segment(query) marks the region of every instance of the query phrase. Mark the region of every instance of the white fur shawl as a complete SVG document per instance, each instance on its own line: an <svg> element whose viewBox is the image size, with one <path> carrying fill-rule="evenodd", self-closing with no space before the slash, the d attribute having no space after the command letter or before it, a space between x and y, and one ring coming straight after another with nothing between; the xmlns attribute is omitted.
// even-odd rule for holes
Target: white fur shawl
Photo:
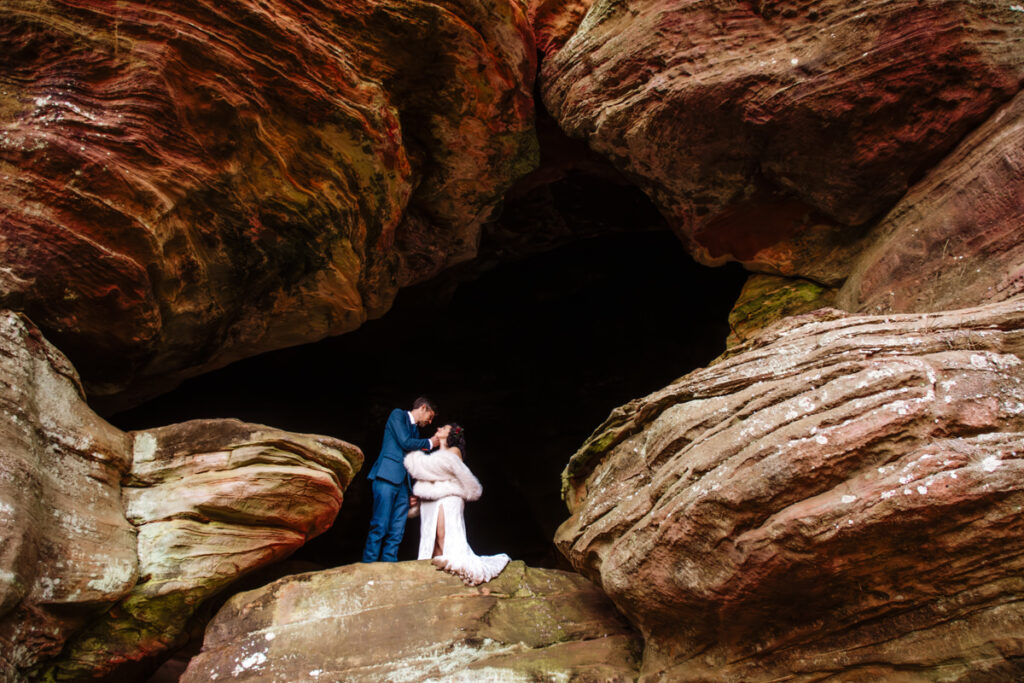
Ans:
<svg viewBox="0 0 1024 683"><path fill-rule="evenodd" d="M482 486L458 455L449 450L441 449L431 454L415 451L408 453L404 460L405 467L411 476L417 480L413 488L413 495L426 500L436 500L448 496L458 496L470 502L479 499L482 493Z"/></svg>

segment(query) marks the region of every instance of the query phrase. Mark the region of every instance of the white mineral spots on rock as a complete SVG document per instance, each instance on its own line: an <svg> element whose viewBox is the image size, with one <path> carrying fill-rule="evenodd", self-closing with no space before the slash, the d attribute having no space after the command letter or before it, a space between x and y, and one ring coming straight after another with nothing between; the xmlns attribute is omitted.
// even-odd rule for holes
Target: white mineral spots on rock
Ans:
<svg viewBox="0 0 1024 683"><path fill-rule="evenodd" d="M153 460L157 450L157 441L154 436L146 432L140 432L136 434L133 446L133 461L141 463Z"/></svg>
<svg viewBox="0 0 1024 683"><path fill-rule="evenodd" d="M424 673L428 671L431 678L446 680L475 680L471 678L454 678L458 672L464 671L475 662L492 657L511 654L518 651L524 652L528 649L524 646L497 642L489 638L484 638L480 644L469 645L462 643L440 646L433 650L404 659L400 668L389 670L388 679L397 683L412 683L423 680ZM529 680L515 676L504 679L517 682ZM504 672L508 675L513 672Z"/></svg>
<svg viewBox="0 0 1024 683"><path fill-rule="evenodd" d="M119 562L107 567L104 575L90 580L86 585L90 589L104 593L115 594L127 590L134 581L136 567L126 562Z"/></svg>
<svg viewBox="0 0 1024 683"><path fill-rule="evenodd" d="M232 675L236 676L248 670L253 669L258 670L267 660L267 655L263 652L255 652L241 659L238 664L232 672Z"/></svg>
<svg viewBox="0 0 1024 683"><path fill-rule="evenodd" d="M721 642L712 632L691 642L667 625L672 603L683 613L705 609L720 597L731 610L742 610L737 600L752 600L751 613L771 613L773 590L756 584L761 576L780 576L790 565L814 574L812 567L829 567L822 576L808 578L802 590L810 593L866 562L905 567L905 534L915 539L923 523L943 536L937 552L956 553L921 570L959 587L964 577L945 571L964 562L964 553L992 554L988 524L1008 529L1004 495L1022 489L1005 476L981 476L989 470L1002 475L1024 425L1014 412L1024 378L1018 362L1003 363L993 349L1020 348L1024 335L1024 302L1013 301L970 310L930 314L924 333L918 316L892 316L886 325L867 317L805 323L791 329L783 352L777 336L766 333L743 351L710 368L696 371L667 388L620 408L610 429L629 430L652 447L649 480L676 484L645 489L655 510L672 510L671 534L665 533L664 516L639 514L626 502L641 485L627 478L612 484L633 459L632 445L611 445L599 456L583 451L594 471L570 481L573 516L560 528L555 541L578 569L597 578L622 609L651 633L647 646L661 652L711 644L735 681L764 675L764 663L782 676L792 663L790 646L757 654ZM898 634L917 630L885 615L886 605L855 591L842 598L843 610L880 616ZM1005 562L996 570L1003 577L1021 570L1020 540L1008 536L998 552ZM988 337L974 336L972 348L956 350L944 341L955 331L971 325L994 329ZM892 656L866 632L855 656L873 664ZM802 409L812 368L828 368L811 412ZM871 537L869 558L861 544L836 545L829 543L841 532ZM835 661L805 639L799 647L801 661ZM871 579L873 595L893 594L887 576L883 570ZM907 605L928 604L934 597L926 592L906 596L898 612L905 617ZM945 661L926 648L912 650L929 667ZM711 467L724 489L707 505ZM682 410L692 395L711 396L700 409ZM831 343L823 343L823 327L846 326ZM613 440L613 432L598 428L590 443ZM649 609L651 585L658 586L657 608ZM825 386L835 403L820 405ZM653 559L672 556L671 570ZM745 529L738 545L730 532ZM600 479L608 488L590 486ZM818 437L827 437L827 453ZM671 450L685 439L685 449Z"/></svg>

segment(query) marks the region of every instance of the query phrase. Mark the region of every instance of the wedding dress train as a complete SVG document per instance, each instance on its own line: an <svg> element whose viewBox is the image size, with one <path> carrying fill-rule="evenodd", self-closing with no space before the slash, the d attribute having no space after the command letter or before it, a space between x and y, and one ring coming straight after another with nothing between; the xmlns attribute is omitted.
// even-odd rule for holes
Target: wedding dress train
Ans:
<svg viewBox="0 0 1024 683"><path fill-rule="evenodd" d="M437 501L421 501L420 507L421 521L421 535L419 547L418 559L431 559L435 544L438 514L441 508L444 512L445 527L442 554L432 559L436 566L459 576L470 586L489 581L501 573L510 560L509 556L503 553L491 556L477 556L468 544L464 520L464 500L457 496L448 496Z"/></svg>
<svg viewBox="0 0 1024 683"><path fill-rule="evenodd" d="M416 481L412 491L420 500L421 532L418 559L432 559L437 566L461 577L466 584L473 585L489 581L501 573L510 560L507 554L488 556L477 556L468 544L464 518L464 501L478 499L482 493L482 486L457 454L443 449L431 454L412 452L405 457L405 467ZM433 558L439 513L444 510L444 537L441 555Z"/></svg>

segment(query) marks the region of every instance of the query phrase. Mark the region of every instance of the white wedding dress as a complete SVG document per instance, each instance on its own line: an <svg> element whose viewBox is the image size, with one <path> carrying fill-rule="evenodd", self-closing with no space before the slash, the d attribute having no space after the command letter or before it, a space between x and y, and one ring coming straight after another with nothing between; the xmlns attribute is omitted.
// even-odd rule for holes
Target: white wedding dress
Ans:
<svg viewBox="0 0 1024 683"><path fill-rule="evenodd" d="M412 492L420 499L421 532L418 559L432 559L435 565L462 578L470 586L491 580L501 573L510 560L507 554L488 556L477 556L468 544L464 518L465 500L477 500L482 493L482 487L458 455L448 450L442 449L432 454L412 452L405 457L405 467L416 481ZM441 555L432 558L435 543L438 517L442 509L444 514L444 541Z"/></svg>

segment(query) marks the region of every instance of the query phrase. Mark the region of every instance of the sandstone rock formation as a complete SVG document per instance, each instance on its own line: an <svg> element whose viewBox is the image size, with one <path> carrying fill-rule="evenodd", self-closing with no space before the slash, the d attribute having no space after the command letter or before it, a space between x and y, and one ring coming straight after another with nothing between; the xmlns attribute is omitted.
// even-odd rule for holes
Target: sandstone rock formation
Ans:
<svg viewBox="0 0 1024 683"><path fill-rule="evenodd" d="M698 259L711 264L734 258L764 272L804 276L832 286L842 280L858 229L891 207L914 181L1019 89L1024 72L1024 22L1015 7L1002 2L937 0L869 0L853 3L830 0L796 3L731 3L678 0L597 0L566 44L542 63L541 90L545 104L568 134L583 139L636 180L670 219Z"/></svg>
<svg viewBox="0 0 1024 683"><path fill-rule="evenodd" d="M514 561L493 582L472 588L425 562L352 564L331 570L287 577L267 586L234 596L210 623L202 652L192 660L182 679L184 683L216 680L359 681L485 681L579 680L584 681L635 681L638 640L600 591L580 576L555 570L532 569Z"/></svg>
<svg viewBox="0 0 1024 683"><path fill-rule="evenodd" d="M594 4L594 0L528 0L528 14L533 30L538 51L545 55L549 55L561 48L576 30L589 9Z"/></svg>
<svg viewBox="0 0 1024 683"><path fill-rule="evenodd" d="M738 681L815 680L833 675L844 680L1018 680L1024 675L1022 638L1024 461L1024 297L1006 302L936 314L851 317L830 308L785 320L744 345L738 354L616 410L571 460L563 477L572 517L560 528L555 541L574 566L596 581L643 633L646 642L642 672L653 679Z"/></svg>
<svg viewBox="0 0 1024 683"><path fill-rule="evenodd" d="M751 338L770 325L786 317L808 312L831 305L836 295L835 290L810 281L762 274L752 274L747 280L729 316L730 333L726 343L731 348Z"/></svg>
<svg viewBox="0 0 1024 683"><path fill-rule="evenodd" d="M342 504L342 494L363 462L358 448L329 437L294 434L232 420L200 420L134 433L133 464L122 489L127 518L138 530L139 580L115 608L93 621L69 643L59 661L48 667L47 674L72 678L142 670L161 654L184 643L190 620L204 602L247 573L286 557L332 524Z"/></svg>
<svg viewBox="0 0 1024 683"><path fill-rule="evenodd" d="M923 181L912 189L869 236L866 250L858 258L836 301L841 308L874 313L935 311L1003 300L1024 293L1024 101L1022 93L976 130Z"/></svg>
<svg viewBox="0 0 1024 683"><path fill-rule="evenodd" d="M532 94L536 56L524 8L509 0L375 0L363 3L232 0L124 1L17 0L0 6L0 303L25 312L74 360L95 398L118 392L155 393L167 375L186 376L253 354L350 330L387 309L398 288L473 255L479 228L508 186L536 163Z"/></svg>
<svg viewBox="0 0 1024 683"><path fill-rule="evenodd" d="M0 680L18 681L19 671L58 654L69 635L129 592L139 575L134 528L125 517L120 496L120 481L131 465L131 437L106 423L85 406L76 374L65 358L41 336L36 328L15 313L0 313L0 521Z"/></svg>
<svg viewBox="0 0 1024 683"><path fill-rule="evenodd" d="M231 420L196 421L132 434L124 433L102 420L85 404L75 370L30 322L15 313L0 314L0 404L0 517L5 525L0 540L0 678L18 681L23 675L77 681L103 674L124 676L142 671L150 659L179 643L193 614L206 600L244 574L285 556L333 523L346 488L363 461L359 449L338 439L290 433Z"/></svg>

